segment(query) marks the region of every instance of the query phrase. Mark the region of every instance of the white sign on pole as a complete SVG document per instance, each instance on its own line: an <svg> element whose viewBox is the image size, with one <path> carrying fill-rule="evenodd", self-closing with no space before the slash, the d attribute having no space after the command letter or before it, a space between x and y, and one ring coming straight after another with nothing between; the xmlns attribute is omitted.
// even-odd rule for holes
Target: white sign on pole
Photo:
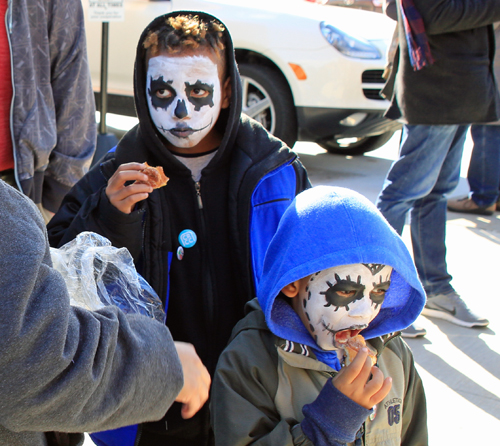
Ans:
<svg viewBox="0 0 500 446"><path fill-rule="evenodd" d="M124 0L89 0L89 9L88 14L89 21L108 22L119 21L123 21L125 17Z"/></svg>

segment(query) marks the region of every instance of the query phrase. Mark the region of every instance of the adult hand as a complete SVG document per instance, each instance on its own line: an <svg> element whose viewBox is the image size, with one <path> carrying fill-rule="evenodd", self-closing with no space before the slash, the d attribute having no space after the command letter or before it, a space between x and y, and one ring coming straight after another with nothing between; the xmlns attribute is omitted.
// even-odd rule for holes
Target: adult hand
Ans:
<svg viewBox="0 0 500 446"><path fill-rule="evenodd" d="M198 356L193 345L188 343L180 342L175 342L176 349L182 366L184 377L184 385L177 397L175 401L182 403L181 415L184 419L191 418L204 404L208 398L211 380L210 375Z"/></svg>
<svg viewBox="0 0 500 446"><path fill-rule="evenodd" d="M333 385L342 393L361 406L370 409L385 398L389 392L392 386L392 377L385 378L381 370L377 367L372 365L371 359L368 356L368 350L364 348L359 351L356 357L349 366L342 369L333 379Z"/></svg>
<svg viewBox="0 0 500 446"><path fill-rule="evenodd" d="M127 163L119 166L108 182L106 189L106 194L112 205L122 212L127 214L131 213L135 205L140 201L145 200L154 189L147 184L135 184L125 185L125 183L132 181L148 181L148 176L140 172L147 166L141 163Z"/></svg>

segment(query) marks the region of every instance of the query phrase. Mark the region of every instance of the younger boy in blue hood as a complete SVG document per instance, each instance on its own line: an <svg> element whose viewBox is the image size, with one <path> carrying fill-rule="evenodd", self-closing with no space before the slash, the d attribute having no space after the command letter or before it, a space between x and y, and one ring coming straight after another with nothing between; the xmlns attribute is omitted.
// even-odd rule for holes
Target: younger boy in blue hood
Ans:
<svg viewBox="0 0 500 446"><path fill-rule="evenodd" d="M427 445L427 436L425 395L409 349L398 333L416 319L425 303L425 296L410 255L404 243L371 202L354 191L331 187L315 187L299 194L284 214L267 251L257 298L248 304L248 315L234 328L232 340L220 358L213 383L211 409L216 445L343 445L348 443L370 445ZM346 366L344 348L348 339L361 333L377 356L377 365L372 367L367 348L362 349L353 362Z"/></svg>

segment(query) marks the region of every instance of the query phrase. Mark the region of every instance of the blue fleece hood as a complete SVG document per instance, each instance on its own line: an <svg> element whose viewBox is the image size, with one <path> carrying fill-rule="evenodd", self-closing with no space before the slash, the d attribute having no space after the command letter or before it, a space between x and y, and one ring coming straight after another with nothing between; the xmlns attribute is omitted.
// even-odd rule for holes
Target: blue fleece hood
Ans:
<svg viewBox="0 0 500 446"><path fill-rule="evenodd" d="M265 257L262 277L258 287L258 298L270 330L279 337L318 349L317 345L293 309L282 298L276 299L283 287L306 276L335 266L362 263L384 264L393 267L390 286L379 314L361 334L368 339L401 330L413 323L425 305L425 293L420 282L411 256L400 236L395 232L382 215L368 199L354 191L340 187L318 186L300 193L290 205L281 219L276 233L269 246Z"/></svg>

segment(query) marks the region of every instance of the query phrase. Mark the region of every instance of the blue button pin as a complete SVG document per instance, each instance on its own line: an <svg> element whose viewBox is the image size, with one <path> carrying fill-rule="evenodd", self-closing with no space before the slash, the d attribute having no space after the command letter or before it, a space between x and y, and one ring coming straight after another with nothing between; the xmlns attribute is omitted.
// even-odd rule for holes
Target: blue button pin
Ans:
<svg viewBox="0 0 500 446"><path fill-rule="evenodd" d="M191 229L187 229L182 231L179 235L178 239L181 246L185 248L189 248L193 247L196 243L197 241L197 237L194 231L190 230Z"/></svg>

